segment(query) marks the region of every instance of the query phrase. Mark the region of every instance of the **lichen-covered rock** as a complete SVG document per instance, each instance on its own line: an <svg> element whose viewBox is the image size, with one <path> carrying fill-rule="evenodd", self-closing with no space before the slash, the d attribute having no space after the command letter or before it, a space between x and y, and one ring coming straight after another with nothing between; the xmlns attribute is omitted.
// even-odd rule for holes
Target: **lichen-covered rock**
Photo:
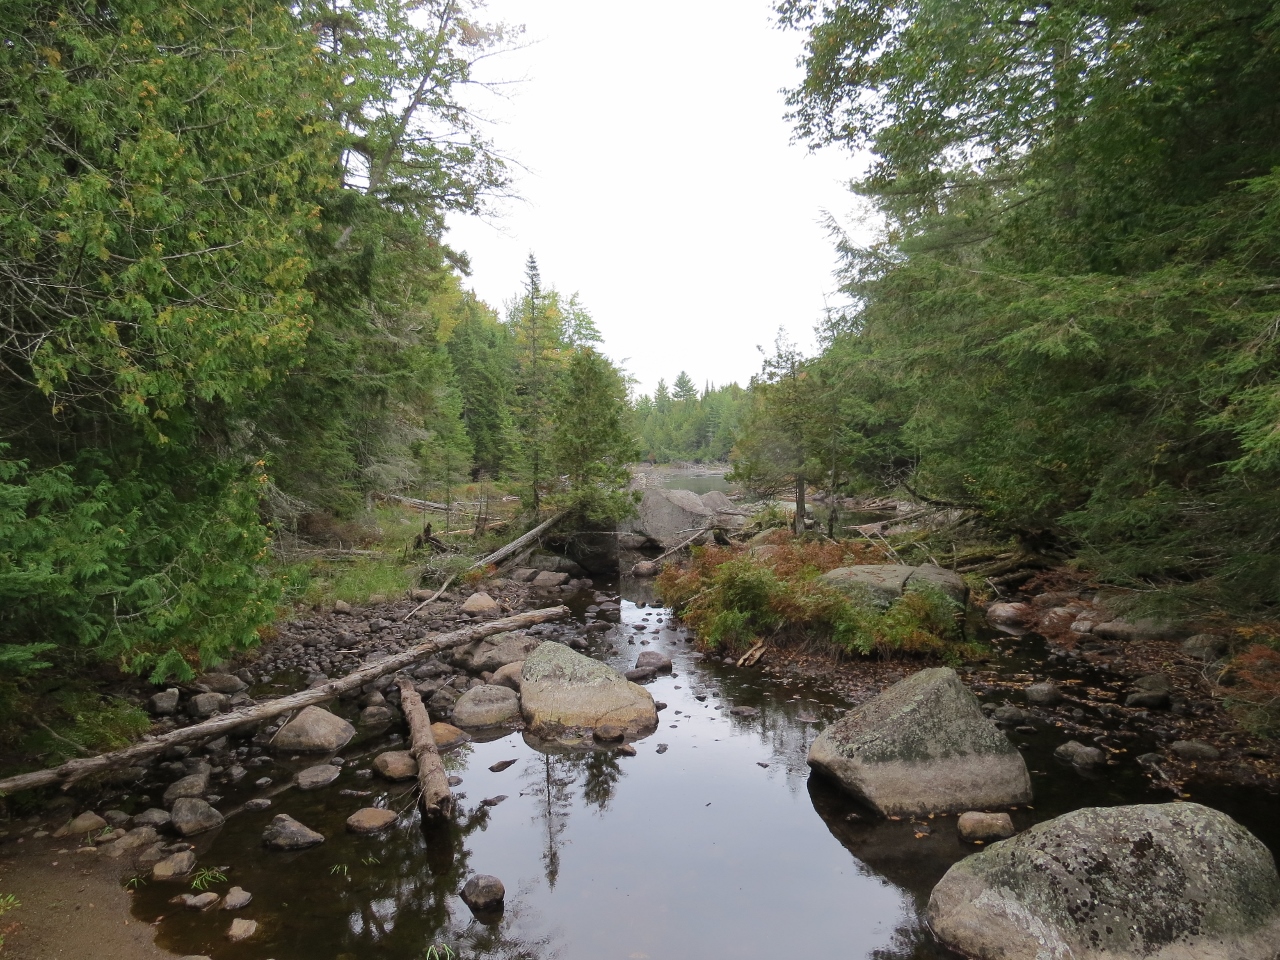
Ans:
<svg viewBox="0 0 1280 960"><path fill-rule="evenodd" d="M544 642L526 659L521 678L521 709L529 731L537 737L551 738L572 727L595 729L610 724L621 727L629 739L653 733L657 726L657 713L652 696L642 687L627 680L608 665L580 654L560 643Z"/></svg>
<svg viewBox="0 0 1280 960"><path fill-rule="evenodd" d="M488 727L500 725L519 716L520 711L519 698L515 691L505 686L483 684L467 691L456 702L453 713L454 723L461 727Z"/></svg>
<svg viewBox="0 0 1280 960"><path fill-rule="evenodd" d="M495 671L509 664L524 660L542 641L521 632L507 631L455 649L449 655L453 665L474 673Z"/></svg>
<svg viewBox="0 0 1280 960"><path fill-rule="evenodd" d="M872 700L852 710L821 733L809 749L808 762L812 768L826 774L884 815L910 815L937 812L954 812L1024 803L1031 799L1031 785L1025 763L1014 745L982 715L978 702L951 668L930 668L899 682Z"/></svg>
<svg viewBox="0 0 1280 960"><path fill-rule="evenodd" d="M279 752L333 752L345 746L355 735L355 728L345 720L317 706L312 705L305 708L279 731L272 742L272 747Z"/></svg>
<svg viewBox="0 0 1280 960"><path fill-rule="evenodd" d="M887 605L908 592L925 588L937 590L959 603L966 603L969 588L956 572L932 565L913 566L897 565L856 565L834 569L821 576L822 581L852 596L864 596L879 604Z"/></svg>
<svg viewBox="0 0 1280 960"><path fill-rule="evenodd" d="M1271 960L1280 957L1280 882L1272 856L1261 842L1224 813L1190 802L1078 810L1035 826L954 865L933 890L928 907L929 924L940 941L967 956L990 960Z"/></svg>

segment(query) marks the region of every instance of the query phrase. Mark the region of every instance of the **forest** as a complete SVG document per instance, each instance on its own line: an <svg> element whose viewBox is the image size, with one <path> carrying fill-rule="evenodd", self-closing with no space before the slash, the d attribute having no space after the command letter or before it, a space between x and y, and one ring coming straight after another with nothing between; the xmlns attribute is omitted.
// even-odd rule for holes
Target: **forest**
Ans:
<svg viewBox="0 0 1280 960"><path fill-rule="evenodd" d="M365 510L370 494L418 493L484 478L505 483L536 508L543 498L592 514L619 508L609 501L634 454L623 373L600 352L600 336L585 305L544 282L530 253L525 285L499 310L466 290L467 258L445 239L446 217L480 210L511 187L507 167L464 103L474 62L513 42L511 28L484 26L466 3L377 0L283 6L238 0L51 5L32 0L0 10L0 283L4 291L0 348L0 701L13 705L23 680L48 667L79 669L100 662L159 680L185 677L257 642L281 603L282 577L270 561L273 538L299 530L322 534Z"/></svg>

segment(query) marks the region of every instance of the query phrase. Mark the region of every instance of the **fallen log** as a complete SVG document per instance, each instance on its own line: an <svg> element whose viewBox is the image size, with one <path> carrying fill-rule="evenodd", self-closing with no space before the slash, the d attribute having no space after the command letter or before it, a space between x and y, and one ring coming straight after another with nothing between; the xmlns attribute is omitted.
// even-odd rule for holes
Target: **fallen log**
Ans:
<svg viewBox="0 0 1280 960"><path fill-rule="evenodd" d="M453 800L441 758L431 730L431 721L418 693L407 679L401 677L398 684L401 695L401 708L410 728L410 751L418 763L419 802L424 818L437 819L449 816L453 809Z"/></svg>
<svg viewBox="0 0 1280 960"><path fill-rule="evenodd" d="M346 676L314 688L224 714L210 720L142 741L124 749L91 757L72 759L57 767L18 775L0 781L0 797L19 791L61 783L64 790L85 777L114 767L128 765L155 755L171 746L192 741L213 739L244 725L267 719L333 698L439 651L467 644L501 632L517 630L567 616L570 611L565 605L531 611L480 624L442 635L366 666Z"/></svg>
<svg viewBox="0 0 1280 960"><path fill-rule="evenodd" d="M539 537L566 516L569 511L563 511L554 515L528 532L472 565L472 570L498 564L503 560L517 552L526 545Z"/></svg>
<svg viewBox="0 0 1280 960"><path fill-rule="evenodd" d="M714 523L700 528L691 536L676 546L668 550L651 562L656 564L689 545L699 537L715 528Z"/></svg>

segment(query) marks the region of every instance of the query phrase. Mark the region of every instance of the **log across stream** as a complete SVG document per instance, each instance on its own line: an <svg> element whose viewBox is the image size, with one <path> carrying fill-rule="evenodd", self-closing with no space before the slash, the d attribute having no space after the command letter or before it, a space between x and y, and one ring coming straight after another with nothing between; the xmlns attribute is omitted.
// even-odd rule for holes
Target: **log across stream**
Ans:
<svg viewBox="0 0 1280 960"><path fill-rule="evenodd" d="M217 960L420 959L432 945L448 945L460 958L556 957L562 960L723 957L766 960L795 953L856 958L947 958L918 920L918 909L948 865L975 849L961 844L951 817L918 822L878 820L810 774L804 760L812 739L846 704L806 680L775 677L701 658L662 610L623 601L620 624L608 632L589 632L593 654L625 669L641 650L658 649L674 657L675 670L647 686L665 704L657 733L635 744L635 757L604 748L529 743L517 732L497 732L443 756L458 810L446 823L422 824L416 806L416 781L393 785L365 773L378 751L407 748L407 736L364 732L341 752L348 759L335 783L316 792L283 791L268 810L239 813L216 832L194 837L200 866L224 868L227 880L212 889L239 885L255 896L243 915L260 923L255 937L235 945L223 939L232 913L191 911L168 904L184 887L151 882L134 893L134 915L156 924L158 944L181 955L207 955ZM1083 805L1167 801L1131 764L1091 780L1053 763L1054 733L1013 737L1024 747L1037 793L1034 807L1013 814L1021 827ZM472 874L495 874L506 886L506 912L494 926L475 921L458 893ZM282 811L326 835L325 844L291 854L261 847L263 826ZM344 831L345 817L375 803L401 811L400 822L384 833L362 837ZM1275 848L1278 838L1263 798L1242 798L1229 811ZM280 783L316 759L283 757L263 771ZM224 805L261 794L255 772L225 791ZM590 598L568 598L580 615ZM756 708L746 716L730 715L733 706ZM565 638L565 627L536 627Z"/></svg>

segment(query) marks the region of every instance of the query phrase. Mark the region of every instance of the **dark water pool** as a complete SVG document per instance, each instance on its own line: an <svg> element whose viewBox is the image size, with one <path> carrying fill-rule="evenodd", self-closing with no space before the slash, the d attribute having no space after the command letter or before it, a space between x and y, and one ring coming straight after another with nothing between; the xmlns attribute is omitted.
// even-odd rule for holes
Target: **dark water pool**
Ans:
<svg viewBox="0 0 1280 960"><path fill-rule="evenodd" d="M469 745L448 756L448 767L462 779L460 813L452 826L423 831L410 789L356 776L390 741L376 736L348 746L342 776L330 787L315 793L282 792L267 811L240 813L198 844L201 867L226 867L220 892L237 883L255 896L242 915L259 922L258 936L235 946L224 940L231 913L197 914L167 903L180 888L150 883L136 893L134 913L157 923L158 943L181 954L207 954L215 960L417 960L452 950L458 957L611 960L726 958L770 960L785 956L934 960L955 957L932 942L918 917L930 889L952 863L969 852L955 837L954 818L895 822L876 819L807 771L805 753L821 727L840 715L844 703L809 682L766 677L701 660L662 612L626 601L620 626L600 640L599 656L625 669L642 649L661 649L675 658L675 673L649 685L655 698L666 703L657 733L635 744L638 756L527 743L519 732ZM1021 826L1084 805L1165 800L1131 764L1089 781L1054 764L1049 753L1064 738L1047 733L1023 738L1038 802L1015 815ZM507 885L506 911L500 924L476 922L456 894L473 873L494 874ZM289 813L328 838L324 845L296 853L271 853L260 846L261 829L278 812ZM403 811L399 824L376 838L346 834L343 820L359 807L377 804ZM245 784L266 773L282 784L303 761L252 770ZM1245 799L1243 819L1255 830L1264 813ZM728 707L757 706L757 717L732 717ZM373 791L365 798L340 796L343 788ZM517 762L499 774L487 769L502 759ZM249 785L222 807L258 792ZM489 808L481 799L507 796Z"/></svg>

